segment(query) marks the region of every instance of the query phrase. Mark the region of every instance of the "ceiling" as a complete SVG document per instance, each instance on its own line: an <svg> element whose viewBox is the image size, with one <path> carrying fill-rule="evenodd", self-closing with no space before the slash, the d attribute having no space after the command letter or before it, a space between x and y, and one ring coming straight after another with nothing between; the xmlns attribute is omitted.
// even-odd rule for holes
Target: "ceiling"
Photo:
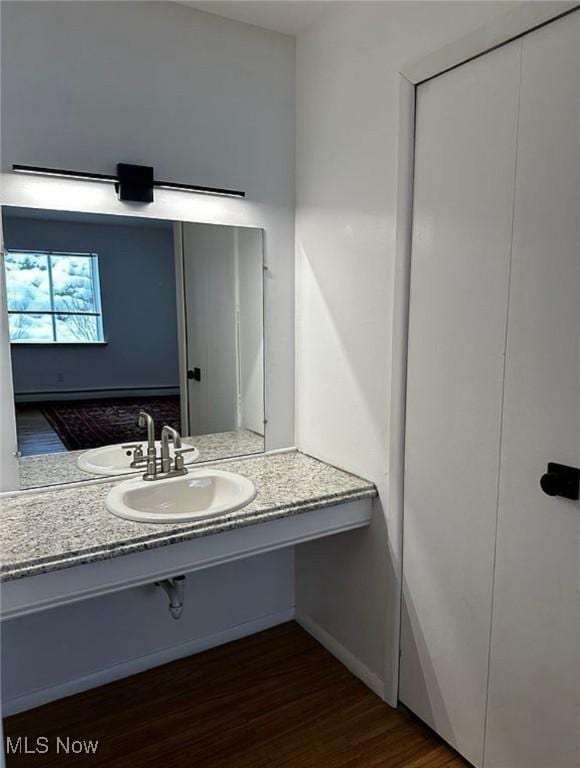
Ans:
<svg viewBox="0 0 580 768"><path fill-rule="evenodd" d="M289 35L296 35L318 17L331 0L312 1L294 0L207 0L203 2L182 2L179 3L206 12L212 13L226 18L250 24L270 30Z"/></svg>

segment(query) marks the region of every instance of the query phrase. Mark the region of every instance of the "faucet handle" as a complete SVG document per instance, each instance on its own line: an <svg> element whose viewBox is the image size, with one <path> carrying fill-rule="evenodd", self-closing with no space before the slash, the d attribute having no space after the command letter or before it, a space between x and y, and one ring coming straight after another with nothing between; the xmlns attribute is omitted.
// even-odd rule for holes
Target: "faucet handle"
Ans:
<svg viewBox="0 0 580 768"><path fill-rule="evenodd" d="M132 460L129 467L134 468L140 466L145 459L143 447L143 443L137 443L131 444L122 445L122 449L126 450L126 456L132 456Z"/></svg>
<svg viewBox="0 0 580 768"><path fill-rule="evenodd" d="M189 446L191 447L175 449L174 452L174 456L175 470L181 472L185 469L185 463L183 458L183 454L192 452L196 450L196 446Z"/></svg>

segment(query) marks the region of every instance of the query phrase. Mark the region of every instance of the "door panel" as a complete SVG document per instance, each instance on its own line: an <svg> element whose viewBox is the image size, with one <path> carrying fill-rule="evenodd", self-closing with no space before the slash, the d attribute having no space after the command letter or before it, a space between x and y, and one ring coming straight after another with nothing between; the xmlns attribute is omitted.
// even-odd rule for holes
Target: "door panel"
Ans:
<svg viewBox="0 0 580 768"><path fill-rule="evenodd" d="M236 299L234 267L235 251L235 227L184 223L183 228L184 288L186 325L187 369L192 371L199 367L199 379L188 378L189 434L194 435L236 430L238 426L237 404L238 400L236 334Z"/></svg>
<svg viewBox="0 0 580 768"><path fill-rule="evenodd" d="M493 554L496 524L500 430L513 202L521 41L516 41L418 87L408 365L404 528L402 642L400 699L478 767L482 764L491 613Z"/></svg>
<svg viewBox="0 0 580 768"><path fill-rule="evenodd" d="M580 13L575 13L524 37L523 50L512 265L506 370L488 719L485 765L489 768L574 768L580 765L580 503L544 495L538 483L549 461L580 467Z"/></svg>
<svg viewBox="0 0 580 768"><path fill-rule="evenodd" d="M264 437L264 345L263 280L262 232L250 229L239 228L237 236L238 244L236 256L238 277L239 355L240 421L241 428L250 430Z"/></svg>

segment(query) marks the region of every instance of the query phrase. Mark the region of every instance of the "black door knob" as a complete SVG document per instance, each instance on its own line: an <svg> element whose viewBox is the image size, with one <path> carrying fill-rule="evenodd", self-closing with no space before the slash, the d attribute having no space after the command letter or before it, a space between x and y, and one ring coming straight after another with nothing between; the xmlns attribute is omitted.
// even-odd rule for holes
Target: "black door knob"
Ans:
<svg viewBox="0 0 580 768"><path fill-rule="evenodd" d="M547 495L556 496L561 492L563 485L562 476L555 472L548 472L541 477L540 484L542 489Z"/></svg>
<svg viewBox="0 0 580 768"><path fill-rule="evenodd" d="M188 370L187 373L187 378L190 380L201 381L201 369L198 367L196 367L192 370Z"/></svg>
<svg viewBox="0 0 580 768"><path fill-rule="evenodd" d="M540 485L542 490L549 496L560 496L572 500L578 500L580 489L580 469L550 462L548 465L547 472L540 478Z"/></svg>

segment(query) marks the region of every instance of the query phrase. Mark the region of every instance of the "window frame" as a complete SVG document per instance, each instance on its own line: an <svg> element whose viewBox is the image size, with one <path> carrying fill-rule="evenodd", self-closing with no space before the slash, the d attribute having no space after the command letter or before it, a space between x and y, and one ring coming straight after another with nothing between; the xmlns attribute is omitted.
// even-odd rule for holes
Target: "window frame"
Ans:
<svg viewBox="0 0 580 768"><path fill-rule="evenodd" d="M107 344L104 333L104 329L98 260L98 254L94 252L60 251L41 249L31 249L9 248L5 250L5 255L11 254L38 255L47 257L50 309L40 310L11 310L8 294L8 286L6 286L6 299L8 319L12 315L46 315L51 317L52 340L44 339L35 340L31 339L11 339L9 330L9 344L21 346L90 346ZM84 312L76 311L64 311L55 309L55 299L53 291L52 257L81 257L90 259L91 278L95 311ZM57 340L56 319L60 316L75 316L96 317L97 339L93 341L85 340L68 340L61 341ZM7 275L6 264L4 263L5 279L7 283Z"/></svg>

